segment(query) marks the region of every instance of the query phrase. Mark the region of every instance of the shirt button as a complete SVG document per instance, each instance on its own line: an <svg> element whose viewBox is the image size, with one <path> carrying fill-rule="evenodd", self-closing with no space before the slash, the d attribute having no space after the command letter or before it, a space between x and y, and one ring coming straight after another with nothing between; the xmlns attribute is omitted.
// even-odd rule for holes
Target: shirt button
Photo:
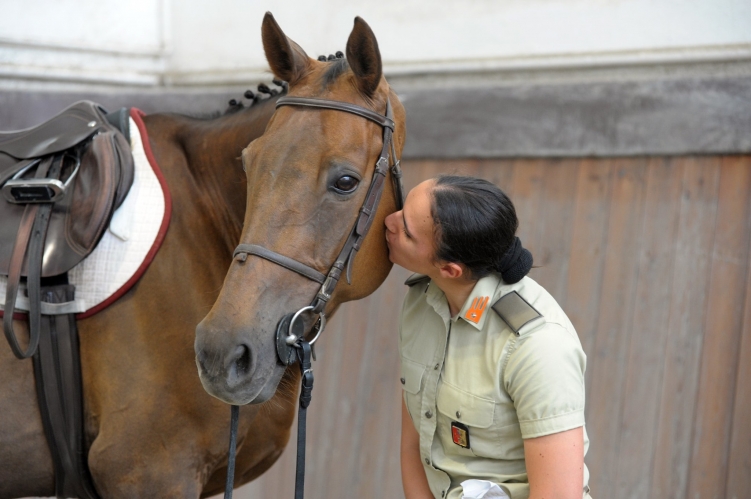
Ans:
<svg viewBox="0 0 751 499"><path fill-rule="evenodd" d="M426 457L425 460L426 464L429 465L430 465L430 459Z"/></svg>
<svg viewBox="0 0 751 499"><path fill-rule="evenodd" d="M403 377L399 379L401 380L400 381L403 386L406 382L405 378Z"/></svg>
<svg viewBox="0 0 751 499"><path fill-rule="evenodd" d="M457 419L461 418L461 413L460 411L456 411L456 415Z"/></svg>
<svg viewBox="0 0 751 499"><path fill-rule="evenodd" d="M430 410L426 411L425 415L427 418L431 418L432 416L432 412L433 411Z"/></svg>
<svg viewBox="0 0 751 499"><path fill-rule="evenodd" d="M441 365L437 364L434 366L434 370L438 370L440 366Z"/></svg>
<svg viewBox="0 0 751 499"><path fill-rule="evenodd" d="M441 497L445 497L445 491L442 491L441 493Z"/></svg>

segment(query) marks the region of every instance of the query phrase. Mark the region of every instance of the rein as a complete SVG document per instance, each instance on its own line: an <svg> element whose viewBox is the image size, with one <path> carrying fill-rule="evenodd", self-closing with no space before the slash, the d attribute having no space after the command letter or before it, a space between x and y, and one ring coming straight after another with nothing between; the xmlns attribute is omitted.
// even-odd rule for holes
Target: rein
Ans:
<svg viewBox="0 0 751 499"><path fill-rule="evenodd" d="M280 362L286 366L299 361L302 377L298 414L297 465L295 485L295 499L303 499L304 489L306 424L306 410L312 399L313 377L311 357L315 360L313 345L326 325L325 308L335 289L343 272L350 285L353 261L374 220L384 188L387 174L391 172L397 210L403 209L404 193L400 163L396 156L393 134L395 126L390 98L387 103L385 116L355 104L324 99L286 96L278 99L275 106L298 106L337 110L357 115L379 124L383 129L383 146L375 166L373 177L357 219L339 254L326 275L296 260L258 245L239 244L232 257L244 263L249 254L265 259L321 284L311 304L283 317L277 328L276 338L277 352ZM231 411L230 440L225 499L231 499L234 482L234 473L239 406L233 405ZM319 317L313 328L315 335L310 341L305 340L302 322L297 321L300 315L308 310ZM389 155L393 162L389 165Z"/></svg>

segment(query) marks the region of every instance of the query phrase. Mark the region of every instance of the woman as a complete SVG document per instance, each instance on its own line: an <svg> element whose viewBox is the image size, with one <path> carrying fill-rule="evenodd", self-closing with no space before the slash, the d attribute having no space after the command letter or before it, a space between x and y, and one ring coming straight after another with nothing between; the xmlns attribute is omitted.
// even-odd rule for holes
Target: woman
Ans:
<svg viewBox="0 0 751 499"><path fill-rule="evenodd" d="M588 471L583 461L588 445L584 424L584 375L586 358L574 328L554 299L527 275L533 259L515 235L518 223L513 205L502 191L487 181L469 177L443 176L422 182L408 194L403 210L386 217L386 237L392 262L416 273L406 282L411 286L404 302L400 323L401 382L404 390L401 453L402 478L406 499L484 497L476 491L491 488L498 494L487 497L531 498L588 498Z"/></svg>

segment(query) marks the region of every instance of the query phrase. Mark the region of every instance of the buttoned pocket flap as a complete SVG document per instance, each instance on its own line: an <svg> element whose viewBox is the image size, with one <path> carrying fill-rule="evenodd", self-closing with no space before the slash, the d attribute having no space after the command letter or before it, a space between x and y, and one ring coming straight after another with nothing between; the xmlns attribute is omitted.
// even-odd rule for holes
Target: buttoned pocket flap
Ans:
<svg viewBox="0 0 751 499"><path fill-rule="evenodd" d="M437 402L437 409L451 419L465 424L479 428L489 428L493 422L495 406L495 401L468 393L444 381L438 393Z"/></svg>
<svg viewBox="0 0 751 499"><path fill-rule="evenodd" d="M401 380L404 390L409 393L414 394L420 392L422 381L426 367L422 365L405 358L402 358L402 375Z"/></svg>

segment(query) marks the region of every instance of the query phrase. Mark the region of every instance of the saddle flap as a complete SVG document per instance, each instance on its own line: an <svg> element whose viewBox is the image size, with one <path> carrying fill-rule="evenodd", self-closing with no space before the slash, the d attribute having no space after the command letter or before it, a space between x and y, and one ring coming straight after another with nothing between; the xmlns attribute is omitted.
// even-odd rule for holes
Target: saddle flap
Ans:
<svg viewBox="0 0 751 499"><path fill-rule="evenodd" d="M106 228L112 213L120 176L120 171L117 148L115 142L115 132L109 131L94 136L87 152L82 159L81 170L89 174L77 177L71 199L77 200L71 204L66 223L66 239L71 247L80 253L86 255L92 251Z"/></svg>

